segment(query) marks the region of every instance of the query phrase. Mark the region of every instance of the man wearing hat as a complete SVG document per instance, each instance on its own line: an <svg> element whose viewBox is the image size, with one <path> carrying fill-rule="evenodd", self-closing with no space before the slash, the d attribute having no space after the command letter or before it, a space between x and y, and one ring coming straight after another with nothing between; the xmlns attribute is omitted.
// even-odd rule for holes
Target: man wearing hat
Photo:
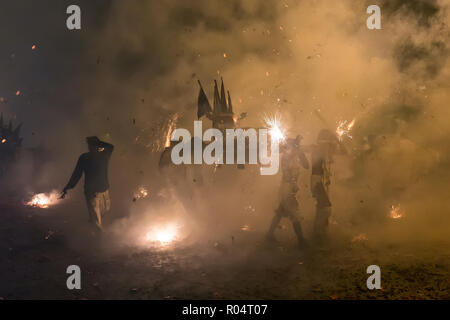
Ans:
<svg viewBox="0 0 450 320"><path fill-rule="evenodd" d="M89 221L94 222L98 229L103 230L102 219L103 215L110 209L109 184L108 177L108 165L114 146L108 143L102 141L95 136L85 138L88 145L89 152L81 154L72 175L68 183L61 193L61 198L64 198L68 190L73 189L77 184L84 172L85 178L84 189L89 215Z"/></svg>

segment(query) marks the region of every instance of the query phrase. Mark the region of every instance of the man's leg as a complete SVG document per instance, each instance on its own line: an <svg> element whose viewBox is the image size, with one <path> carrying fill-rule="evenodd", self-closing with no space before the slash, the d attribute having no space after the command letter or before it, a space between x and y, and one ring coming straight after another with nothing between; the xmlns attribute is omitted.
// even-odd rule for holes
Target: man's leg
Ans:
<svg viewBox="0 0 450 320"><path fill-rule="evenodd" d="M96 194L88 196L87 198L88 208L89 211L91 216L99 230L101 231L103 230L102 223L102 213L104 205L103 194L104 193L96 193Z"/></svg>
<svg viewBox="0 0 450 320"><path fill-rule="evenodd" d="M331 203L328 194L328 189L321 183L316 185L314 196L315 196L317 202L316 205L316 213L313 230L313 236L317 241L321 242L326 240L327 233L328 229L328 221L331 214Z"/></svg>
<svg viewBox="0 0 450 320"><path fill-rule="evenodd" d="M304 237L302 230L301 224L297 217L296 218L295 214L290 214L289 217L292 223L294 231L296 234L299 246L301 249L305 249L308 245L306 240Z"/></svg>
<svg viewBox="0 0 450 320"><path fill-rule="evenodd" d="M276 212L273 218L268 232L266 236L267 240L273 241L275 240L274 235L274 233L280 222L282 217L280 214L281 206L276 210Z"/></svg>
<svg viewBox="0 0 450 320"><path fill-rule="evenodd" d="M95 204L94 205L95 199L96 198L92 195L87 195L86 193L85 197L88 211L89 221L90 222L94 222L94 221L96 218L96 216L94 208Z"/></svg>
<svg viewBox="0 0 450 320"><path fill-rule="evenodd" d="M314 236L317 240L321 241L325 240L327 235L328 229L328 224L329 218L331 215L331 206L324 206L318 203L316 207L316 215L314 223Z"/></svg>

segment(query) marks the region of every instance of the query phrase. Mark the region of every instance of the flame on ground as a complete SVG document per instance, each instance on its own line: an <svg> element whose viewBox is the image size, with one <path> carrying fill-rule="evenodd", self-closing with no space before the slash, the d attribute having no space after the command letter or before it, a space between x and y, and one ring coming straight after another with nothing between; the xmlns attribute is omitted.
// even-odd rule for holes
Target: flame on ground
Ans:
<svg viewBox="0 0 450 320"><path fill-rule="evenodd" d="M404 212L401 208L400 205L394 206L396 205L392 205L391 208L389 215L390 218L393 219L399 219L404 217Z"/></svg>
<svg viewBox="0 0 450 320"><path fill-rule="evenodd" d="M36 207L46 209L53 205L57 203L58 199L58 194L55 190L50 193L40 193L33 196L26 204L28 206L32 207Z"/></svg>
<svg viewBox="0 0 450 320"><path fill-rule="evenodd" d="M174 224L169 224L167 225L163 225L153 228L145 234L145 241L159 244L161 246L166 246L178 240L179 240L179 227Z"/></svg>

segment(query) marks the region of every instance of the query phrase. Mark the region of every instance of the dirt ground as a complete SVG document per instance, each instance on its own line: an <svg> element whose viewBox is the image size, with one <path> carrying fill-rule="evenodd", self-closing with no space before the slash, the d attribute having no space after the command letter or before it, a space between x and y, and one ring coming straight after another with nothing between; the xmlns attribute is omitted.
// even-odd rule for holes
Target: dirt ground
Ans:
<svg viewBox="0 0 450 320"><path fill-rule="evenodd" d="M402 245L388 244L374 248L369 241L353 241L337 238L326 248L316 249L309 257L299 254L293 238L283 238L276 246L264 243L262 234L255 232L247 232L236 238L185 243L181 242L169 247L160 248L124 247L112 250L106 245L115 241L108 235L93 235L86 229L70 230L71 221L61 208L42 210L16 205L0 205L0 299L450 299L450 246L446 243L437 243ZM68 290L66 286L66 267L73 264L79 265L82 273L82 290ZM380 265L382 290L368 290L366 286L366 267L373 264ZM74 236L84 240L76 247L70 242Z"/></svg>

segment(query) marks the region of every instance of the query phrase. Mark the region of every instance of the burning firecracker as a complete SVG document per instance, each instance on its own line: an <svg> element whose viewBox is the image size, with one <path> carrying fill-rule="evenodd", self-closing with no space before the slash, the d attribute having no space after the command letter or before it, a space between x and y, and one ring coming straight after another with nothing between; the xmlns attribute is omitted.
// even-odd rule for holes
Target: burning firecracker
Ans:
<svg viewBox="0 0 450 320"><path fill-rule="evenodd" d="M50 193L40 193L33 196L26 204L27 206L40 208L45 209L49 208L50 206L55 205L58 201L58 194L55 190Z"/></svg>

